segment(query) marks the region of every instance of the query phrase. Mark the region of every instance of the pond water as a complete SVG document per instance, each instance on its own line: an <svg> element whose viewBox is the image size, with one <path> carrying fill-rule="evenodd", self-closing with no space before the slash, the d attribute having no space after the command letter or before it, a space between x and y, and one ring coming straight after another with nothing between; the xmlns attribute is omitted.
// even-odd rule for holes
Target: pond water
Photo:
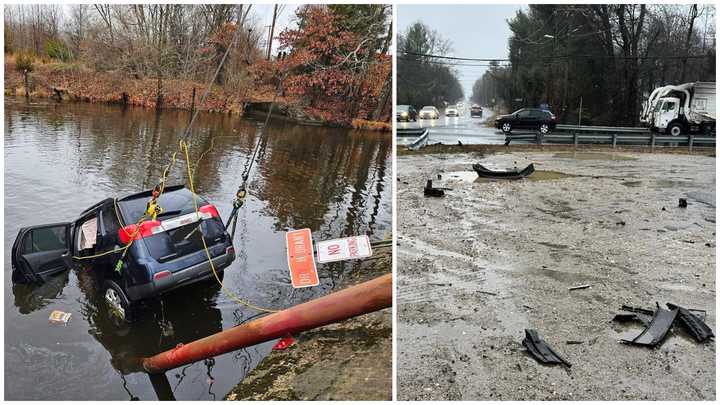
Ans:
<svg viewBox="0 0 720 405"><path fill-rule="evenodd" d="M106 197L120 197L154 187L190 118L189 112L171 110L161 112L129 107L32 101L5 97L5 385L5 399L101 400L156 399L219 400L266 356L275 342L270 342L172 370L155 379L130 367L134 360L228 328L263 314L235 303L214 281L192 285L168 294L145 312L135 324L119 326L112 321L92 282L92 269L68 271L39 286L11 285L11 246L21 227L74 220L85 209ZM285 231L310 227L316 241L366 233L374 242L391 233L392 138L389 134L307 126L272 120L261 138L262 117L252 118L200 113L190 140L192 163L206 152L195 173L196 190L215 204L224 220L229 214L241 174L256 142L263 142L249 181L249 195L239 215L234 244L238 257L225 271L224 285L236 295L263 307L285 308L331 292L344 275L357 269L357 261L319 265L320 286L296 290L291 287L285 252ZM54 309L73 313L67 326L50 325L47 318ZM183 160L171 174L168 184L186 183Z"/></svg>

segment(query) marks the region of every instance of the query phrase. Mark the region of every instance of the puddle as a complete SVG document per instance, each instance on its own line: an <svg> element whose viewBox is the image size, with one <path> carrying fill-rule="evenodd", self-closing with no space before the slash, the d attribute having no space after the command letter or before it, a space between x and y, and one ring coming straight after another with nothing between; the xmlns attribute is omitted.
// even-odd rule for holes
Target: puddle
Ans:
<svg viewBox="0 0 720 405"><path fill-rule="evenodd" d="M673 188L681 186L686 184L685 182L673 180L665 179L660 179L655 182L657 187L662 188Z"/></svg>
<svg viewBox="0 0 720 405"><path fill-rule="evenodd" d="M638 159L633 157L612 153L590 152L560 152L553 155L553 157L560 158L574 159L581 160L601 160L624 161L633 161Z"/></svg>

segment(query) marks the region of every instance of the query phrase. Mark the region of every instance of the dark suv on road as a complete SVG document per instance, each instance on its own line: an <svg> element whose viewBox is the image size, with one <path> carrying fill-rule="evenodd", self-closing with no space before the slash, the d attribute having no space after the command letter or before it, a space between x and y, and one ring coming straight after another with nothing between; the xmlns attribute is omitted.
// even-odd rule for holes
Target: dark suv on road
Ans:
<svg viewBox="0 0 720 405"><path fill-rule="evenodd" d="M505 133L509 133L514 129L527 129L536 130L544 134L548 133L556 127L556 117L549 111L536 108L523 108L511 114L498 116L495 121L495 127L502 130Z"/></svg>
<svg viewBox="0 0 720 405"><path fill-rule="evenodd" d="M417 117L418 113L414 107L410 105L398 105L396 108L396 117L397 121L417 121Z"/></svg>
<svg viewBox="0 0 720 405"><path fill-rule="evenodd" d="M12 248L12 280L16 283L42 283L47 277L66 270L76 265L87 265L96 276L105 300L118 318L131 321L135 303L214 276L203 245L202 233L219 278L224 269L234 261L236 255L230 238L216 208L200 196L196 196L199 214L195 212L192 192L183 185L167 187L157 201L162 210L155 220L147 219L138 226L134 225L144 213L152 191L147 191L118 199L108 198L85 210L76 221L21 228ZM124 247L133 239L120 266L116 267Z"/></svg>

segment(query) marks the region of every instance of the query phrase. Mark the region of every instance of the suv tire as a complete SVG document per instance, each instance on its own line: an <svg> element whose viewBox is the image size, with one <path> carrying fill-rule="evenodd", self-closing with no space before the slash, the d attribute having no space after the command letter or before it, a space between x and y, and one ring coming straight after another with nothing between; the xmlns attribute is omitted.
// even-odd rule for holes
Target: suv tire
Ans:
<svg viewBox="0 0 720 405"><path fill-rule="evenodd" d="M103 293L103 297L111 312L111 317L112 317L123 322L132 322L134 319L133 306L122 288L114 281L110 280L106 280L104 283Z"/></svg>
<svg viewBox="0 0 720 405"><path fill-rule="evenodd" d="M506 122L502 124L501 128L504 133L510 133L512 130L512 125L508 122Z"/></svg>
<svg viewBox="0 0 720 405"><path fill-rule="evenodd" d="M550 131L549 125L545 123L544 123L540 125L539 128L540 133L545 134L549 133Z"/></svg>

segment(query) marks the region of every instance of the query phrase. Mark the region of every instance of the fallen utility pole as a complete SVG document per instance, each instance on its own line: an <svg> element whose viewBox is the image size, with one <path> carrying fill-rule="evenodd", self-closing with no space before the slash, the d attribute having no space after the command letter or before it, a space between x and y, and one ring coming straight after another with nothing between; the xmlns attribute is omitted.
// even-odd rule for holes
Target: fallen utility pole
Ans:
<svg viewBox="0 0 720 405"><path fill-rule="evenodd" d="M198 340L177 347L151 357L144 358L142 362L143 368L150 373L158 373L214 356L230 352L291 334L312 329L345 320L349 318L383 309L392 306L392 275L388 274L369 281L266 316Z"/></svg>

